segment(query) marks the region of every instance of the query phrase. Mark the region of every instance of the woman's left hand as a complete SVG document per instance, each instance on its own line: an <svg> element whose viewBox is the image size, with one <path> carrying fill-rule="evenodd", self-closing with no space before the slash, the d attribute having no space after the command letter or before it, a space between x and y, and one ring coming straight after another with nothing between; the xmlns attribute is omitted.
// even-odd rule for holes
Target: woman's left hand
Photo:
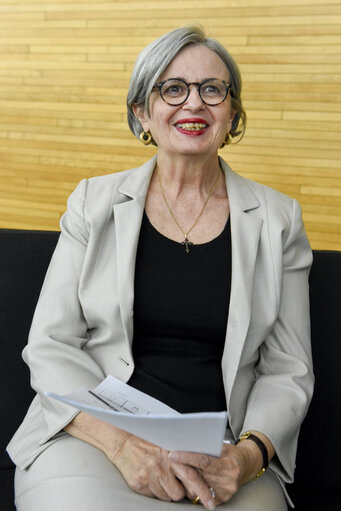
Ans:
<svg viewBox="0 0 341 511"><path fill-rule="evenodd" d="M197 469L214 495L216 505L226 502L236 493L241 485L254 477L261 462L257 448L254 450L252 445L241 445L246 443L246 441L238 445L224 444L222 453L219 458L201 454L186 452L173 452L169 454L169 458L174 462L193 467ZM206 492L201 495L197 495L200 499L200 501L207 509L210 496ZM190 499L197 497L194 495L188 495Z"/></svg>

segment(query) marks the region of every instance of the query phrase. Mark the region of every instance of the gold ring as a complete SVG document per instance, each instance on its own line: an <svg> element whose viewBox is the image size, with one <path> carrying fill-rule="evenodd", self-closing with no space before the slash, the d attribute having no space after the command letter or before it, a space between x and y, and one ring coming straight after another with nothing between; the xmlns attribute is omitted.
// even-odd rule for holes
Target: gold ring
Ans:
<svg viewBox="0 0 341 511"><path fill-rule="evenodd" d="M199 504L200 500L200 497L198 496L190 502L194 505L195 505Z"/></svg>

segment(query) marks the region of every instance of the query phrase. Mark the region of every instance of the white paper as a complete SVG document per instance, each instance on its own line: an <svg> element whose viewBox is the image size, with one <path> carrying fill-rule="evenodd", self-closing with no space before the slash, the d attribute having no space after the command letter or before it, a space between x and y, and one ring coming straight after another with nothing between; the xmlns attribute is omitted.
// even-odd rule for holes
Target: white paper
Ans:
<svg viewBox="0 0 341 511"><path fill-rule="evenodd" d="M81 389L64 396L57 395L53 393L46 393L51 397L84 411L119 428L171 451L187 451L204 453L214 456L220 456L225 433L227 421L227 412L212 412L181 414L159 401L109 375L102 383L92 390Z"/></svg>

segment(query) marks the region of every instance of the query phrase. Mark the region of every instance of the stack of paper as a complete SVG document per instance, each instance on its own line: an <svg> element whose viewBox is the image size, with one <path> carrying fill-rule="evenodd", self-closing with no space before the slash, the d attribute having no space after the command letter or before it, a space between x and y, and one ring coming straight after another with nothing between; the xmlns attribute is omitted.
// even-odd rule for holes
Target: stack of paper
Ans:
<svg viewBox="0 0 341 511"><path fill-rule="evenodd" d="M171 451L187 451L204 453L214 456L220 456L227 423L227 412L216 412L181 414L163 403L109 375L102 383L92 390L81 389L63 396L48 392L47 395L92 415L117 427Z"/></svg>

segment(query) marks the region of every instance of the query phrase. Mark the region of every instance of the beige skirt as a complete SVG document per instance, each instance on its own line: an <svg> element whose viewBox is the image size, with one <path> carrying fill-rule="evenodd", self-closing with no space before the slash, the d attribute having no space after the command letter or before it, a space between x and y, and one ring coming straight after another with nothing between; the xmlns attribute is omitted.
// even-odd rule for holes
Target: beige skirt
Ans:
<svg viewBox="0 0 341 511"><path fill-rule="evenodd" d="M42 453L28 469L24 470L16 469L15 483L16 506L18 511L155 511L189 511L191 504L187 499L180 502L169 503L137 494L129 488L120 473L101 451L68 435L52 445ZM287 511L287 506L283 492L276 476L269 469L262 477L242 486L236 495L227 503L219 506L220 511Z"/></svg>

